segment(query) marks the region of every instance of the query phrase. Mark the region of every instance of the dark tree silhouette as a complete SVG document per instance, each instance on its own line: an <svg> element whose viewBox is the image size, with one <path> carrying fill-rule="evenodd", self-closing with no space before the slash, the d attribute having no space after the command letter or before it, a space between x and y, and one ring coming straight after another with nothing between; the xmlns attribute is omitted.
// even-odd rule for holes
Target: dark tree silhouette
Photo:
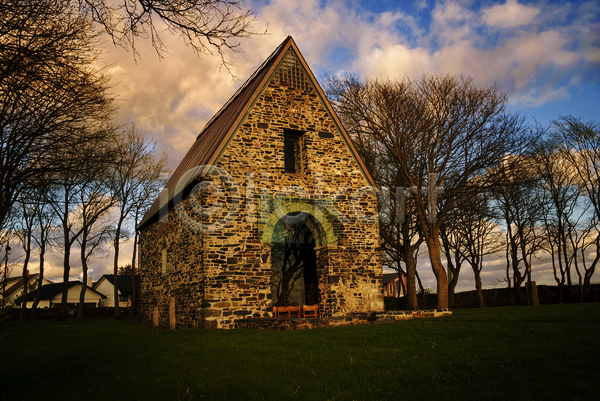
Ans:
<svg viewBox="0 0 600 401"><path fill-rule="evenodd" d="M470 78L450 76L423 75L419 80L390 81L373 79L362 82L353 77L331 78L327 84L329 97L352 137L366 136L377 144L375 148L389 164L388 168L397 174L403 187L415 189L412 199L421 234L427 246L431 265L437 281L438 308L448 308L448 277L441 258L440 229L447 214L462 199L471 197L487 188L493 181L474 180L499 163L506 153L517 153L527 139L523 118L517 114L511 114L507 108L508 95L495 87L476 86Z"/></svg>
<svg viewBox="0 0 600 401"><path fill-rule="evenodd" d="M71 2L78 5L82 15L89 17L102 26L116 44L132 50L136 54L136 44L138 39L150 39L159 56L169 52L160 36L166 32L180 36L198 55L218 53L224 65L227 65L225 58L225 50L235 51L240 44L234 39L254 35L250 25L255 19L251 11L242 10L241 1L235 0L121 0L114 1L105 0L71 0Z"/></svg>
<svg viewBox="0 0 600 401"><path fill-rule="evenodd" d="M0 197L0 229L5 226L6 219L15 201L21 192L38 183L40 177L65 168L60 159L69 156L59 150L77 141L88 141L85 136L72 134L77 130L95 125L99 121L105 121L113 111L112 100L107 94L107 78L90 66L97 56L96 48L96 36L93 32L91 23L70 6L68 1L45 0L31 1L11 1L1 0L0 5L0 179L2 186Z"/></svg>

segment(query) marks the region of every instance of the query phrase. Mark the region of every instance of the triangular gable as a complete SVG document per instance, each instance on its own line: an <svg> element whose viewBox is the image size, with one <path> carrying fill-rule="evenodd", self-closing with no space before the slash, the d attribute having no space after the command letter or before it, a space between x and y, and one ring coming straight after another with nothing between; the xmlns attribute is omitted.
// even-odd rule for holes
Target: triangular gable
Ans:
<svg viewBox="0 0 600 401"><path fill-rule="evenodd" d="M311 81L307 73L292 46L290 47L283 57L273 75L273 80L290 85L292 88L307 91L313 90L314 86Z"/></svg>
<svg viewBox="0 0 600 401"><path fill-rule="evenodd" d="M7 279L7 284L5 292L5 295L7 299L11 297L14 293L24 288L22 276L14 277L14 280ZM27 274L27 280L28 286L32 280L36 279L39 275L39 273Z"/></svg>
<svg viewBox="0 0 600 401"><path fill-rule="evenodd" d="M128 273L127 275L117 275L118 286L118 290L120 294L133 294L133 286L131 282L131 277ZM114 274L104 274L101 278L93 287L94 291L98 289L103 281L107 281L114 289ZM136 278L135 287L137 291L138 284L137 286L138 275L135 275Z"/></svg>
<svg viewBox="0 0 600 401"><path fill-rule="evenodd" d="M197 178L200 173L208 173L208 171L200 171L194 167L215 165L257 98L268 85L271 79L275 79L299 89L313 88L333 119L348 149L359 166L366 180L375 187L373 180L328 100L290 35L280 45L205 126L198 136L195 142L169 180L161 193L144 217L138 228L142 229L156 219L161 210L165 211L172 206L175 198L183 192Z"/></svg>

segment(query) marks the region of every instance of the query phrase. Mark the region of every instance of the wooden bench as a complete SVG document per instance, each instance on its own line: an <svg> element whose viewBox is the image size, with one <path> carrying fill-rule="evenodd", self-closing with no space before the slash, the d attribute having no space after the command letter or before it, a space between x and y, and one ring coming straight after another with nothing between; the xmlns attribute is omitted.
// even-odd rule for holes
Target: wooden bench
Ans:
<svg viewBox="0 0 600 401"><path fill-rule="evenodd" d="M274 305L273 310L274 317L290 317L290 314L289 307L279 306L280 307L275 306Z"/></svg>
<svg viewBox="0 0 600 401"><path fill-rule="evenodd" d="M289 316L292 317L296 317L296 318L300 317L300 306L289 306Z"/></svg>
<svg viewBox="0 0 600 401"><path fill-rule="evenodd" d="M304 305L303 308L303 317L305 318L312 317L317 318L318 316L318 304L314 304L316 305Z"/></svg>
<svg viewBox="0 0 600 401"><path fill-rule="evenodd" d="M295 318L304 317L314 317L314 318L318 317L318 304L313 305L305 305L301 307L299 306L273 306L273 316L277 318L290 317L297 317Z"/></svg>

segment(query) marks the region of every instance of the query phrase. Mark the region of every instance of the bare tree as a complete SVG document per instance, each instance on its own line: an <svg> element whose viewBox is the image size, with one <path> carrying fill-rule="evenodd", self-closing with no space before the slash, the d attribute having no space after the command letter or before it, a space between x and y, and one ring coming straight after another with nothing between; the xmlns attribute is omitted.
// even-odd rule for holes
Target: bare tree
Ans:
<svg viewBox="0 0 600 401"><path fill-rule="evenodd" d="M33 238L37 245L39 252L39 278L37 287L35 291L35 298L31 308L31 320L36 320L36 310L41 298L41 288L43 284L44 277L45 257L47 250L52 246L51 239L54 229L53 224L55 220L54 214L50 205L45 202L44 194L47 188L37 186L34 188L37 207L35 213L37 228L34 233Z"/></svg>
<svg viewBox="0 0 600 401"><path fill-rule="evenodd" d="M502 221L506 228L507 261L510 266L517 304L521 303L521 286L525 280L530 284L532 271L532 258L544 248L547 238L542 231L542 224L546 208L545 204L546 200L538 184L538 177L533 166L535 160L531 157L512 156L505 159L495 172L499 183L492 191L495 204L497 218ZM526 292L529 296L529 285Z"/></svg>
<svg viewBox="0 0 600 401"><path fill-rule="evenodd" d="M387 266L396 270L400 279L404 274L407 279L404 294L404 309L409 310L415 310L420 309L417 300L416 280L417 276L416 263L416 256L419 252L423 239L417 226L414 214L408 214L402 223L393 221L380 223L380 235L384 240L382 244L382 250L384 257L384 261L387 260ZM392 208L395 204L395 201L391 201ZM402 280L400 280L402 286L404 285ZM404 263L405 269L401 268ZM402 187L396 190L403 190Z"/></svg>
<svg viewBox="0 0 600 401"><path fill-rule="evenodd" d="M114 139L116 156L112 169L112 182L117 203L117 215L113 241L114 251L114 258L113 269L115 278L114 285L115 311L115 318L120 319L118 280L118 260L121 241L128 236L124 229L124 222L130 217L135 216L135 220L139 219L142 208L148 205L148 199L154 199L154 195L158 192L159 179L166 170L166 155L158 160L154 157L155 145L146 141L144 135L133 127L120 132Z"/></svg>
<svg viewBox="0 0 600 401"><path fill-rule="evenodd" d="M11 238L14 234L8 227L4 227L5 229L0 229L0 253L1 251L3 256L0 260L0 267L2 271L2 277L1 275L2 283L1 293L2 295L2 301L1 306L3 310L6 305L6 284L7 279L10 275L10 272L8 268L8 261L10 250L10 242ZM5 226L9 226L10 220L7 222L5 222ZM2 313L1 309L0 313Z"/></svg>
<svg viewBox="0 0 600 401"><path fill-rule="evenodd" d="M370 132L363 130L361 126L362 121L347 108L345 113L337 113L351 136L357 150L380 189L382 203L379 212L380 220L379 225L382 244L383 261L391 268L397 271L400 276L405 273L407 278L404 305L405 310L418 310L417 287L416 257L423 242L414 206L410 200L413 190L403 178L393 167L394 157L388 158L387 148L374 139ZM341 81L332 76L328 76L325 83L326 93L334 102L334 107L348 107L336 100L343 99L346 88L359 86L360 82L351 77Z"/></svg>
<svg viewBox="0 0 600 401"><path fill-rule="evenodd" d="M79 203L77 213L81 230L81 235L75 238L79 242L82 267L82 286L80 294L80 299L77 317L80 319L84 317L84 310L85 296L87 288L88 268L88 261L100 250L102 245L109 241L112 231L112 225L109 219L105 219L114 205L116 200L112 192L110 177L98 172L104 170L108 172L111 154L106 154L102 159L102 163L96 166L98 170L86 172L92 174L88 179L82 182L82 186L78 192Z"/></svg>
<svg viewBox="0 0 600 401"><path fill-rule="evenodd" d="M427 246L432 269L437 280L438 308L448 308L448 278L441 259L440 236L440 227L449 211L462 199L471 197L491 186L492 181L472 180L477 176L482 176L500 161L505 154L518 152L528 138L521 116L510 113L507 108L508 94L502 92L496 87L477 87L470 78L447 76L424 75L417 81L406 79L400 81L367 80L363 84L353 77L333 78L327 83L329 96L338 114L342 116L347 129L353 135L365 135L376 141L391 162L389 168L399 175L406 187L416 187L413 201L421 232Z"/></svg>
<svg viewBox="0 0 600 401"><path fill-rule="evenodd" d="M568 115L554 122L554 127L558 135L563 139L560 151L562 157L574 172L576 183L580 190L590 204L584 239L579 246L579 257L574 259L577 272L579 276L580 296L582 301L587 296L591 283L591 278L595 272L596 267L600 258L600 230L599 226L600 218L600 124L594 121L584 122ZM588 249L595 253L591 261L587 260L586 255ZM583 278L579 269L580 265L583 269Z"/></svg>
<svg viewBox="0 0 600 401"><path fill-rule="evenodd" d="M130 275L133 293L132 294L132 301L129 311L129 316L133 317L136 306L133 301L137 300L137 291L139 280L137 277L138 271L137 263L138 251L138 239L139 233L137 229L141 219L157 197L164 186L163 178L168 170L168 161L167 156L164 152L160 158L161 159L147 158L145 167L143 169L145 173L137 178L140 185L137 186L132 197L132 204L134 205L130 219L135 228L133 242L132 259L130 272L124 272ZM151 142L149 149L155 149L155 144Z"/></svg>
<svg viewBox="0 0 600 401"><path fill-rule="evenodd" d="M465 205L461 209L461 216L456 228L458 230L460 239L463 245L461 250L467 263L471 266L474 276L477 296L480 308L485 306L485 301L483 296L481 274L483 267L484 257L501 251L505 246L502 233L497 225L493 220L493 216L489 194L481 193L472 199Z"/></svg>
<svg viewBox="0 0 600 401"><path fill-rule="evenodd" d="M440 234L442 245L442 251L446 259L448 275L448 302L451 309L455 307L454 291L458 282L463 260L465 260L464 249L464 243L460 229L463 222L462 208L452 210L447 214L443 224L440 227Z"/></svg>
<svg viewBox="0 0 600 401"><path fill-rule="evenodd" d="M577 184L575 169L570 167L559 150L563 145L563 139L555 133L538 146L535 155L537 173L540 179L541 187L549 199L544 215L544 227L547 238L546 249L550 255L552 262L554 277L559 289L559 303L563 303L565 283L572 298L572 283L571 270L577 257L577 248L571 245L579 242L577 238L581 236L583 221L591 203L581 194L582 187Z"/></svg>
<svg viewBox="0 0 600 401"><path fill-rule="evenodd" d="M239 45L234 39L255 34L251 29L251 24L255 18L251 11L242 11L241 1L235 0L119 0L115 1L103 0L72 0L73 3L77 3L82 14L91 18L103 27L115 44L132 49L136 53L136 41L141 38L150 40L160 57L168 51L160 35L165 32L178 35L198 54L211 54L216 51L225 65L225 50L236 50Z"/></svg>
<svg viewBox="0 0 600 401"><path fill-rule="evenodd" d="M110 126L100 126L98 127L90 127L90 130L76 130L72 132L72 136L81 136L87 140L76 140L71 143L65 143L60 152L65 154L59 157L62 168L46 178L52 183L45 186L53 190L45 193L46 200L51 206L60 225L62 250L63 254L63 281L64 285L61 304L61 321L67 317L67 294L70 271L70 259L72 247L82 234L84 230L89 229L90 220L83 224L79 209L82 202L96 203L95 194L86 190L99 178L93 173L109 167L107 161L111 159L106 155L111 155L114 128ZM90 199L88 195L94 197Z"/></svg>
<svg viewBox="0 0 600 401"><path fill-rule="evenodd" d="M28 199L21 195L17 202L18 206L16 216L17 225L15 233L22 246L24 254L24 259L22 271L23 290L20 296L21 302L21 309L19 315L19 320L25 320L26 312L26 307L29 285L29 264L32 252L32 242L33 232L35 229L35 211L37 206L35 200Z"/></svg>
<svg viewBox="0 0 600 401"><path fill-rule="evenodd" d="M60 160L48 160L63 156L65 152L57 152L68 142L84 138L72 135L72 130L89 125L91 121L104 120L113 111L110 97L106 95L107 78L89 66L97 58L96 45L96 36L92 31L91 23L72 8L67 0L10 1L2 0L0 6L0 178L3 190L0 195L0 228L4 227L7 216L19 194L31 184L36 185L39 176L52 173L52 169L62 169Z"/></svg>
<svg viewBox="0 0 600 401"><path fill-rule="evenodd" d="M381 190L379 214L380 219L379 223L380 235L383 240L382 245L383 262L398 273L398 277L407 276L404 300L404 310L419 310L416 287L416 258L423 241L413 205L410 199L413 190L405 187L406 185L390 166L385 150L369 137L357 131L354 135L355 144L358 151ZM402 287L404 282L400 280Z"/></svg>
<svg viewBox="0 0 600 401"><path fill-rule="evenodd" d="M20 257L15 255L10 245L18 241L18 237L15 235L12 215L8 225L8 229L0 232L0 237L1 241L0 251L4 251L0 260L2 271L2 309L7 305L6 298L6 289L7 279L9 278L14 267L18 265L20 261Z"/></svg>

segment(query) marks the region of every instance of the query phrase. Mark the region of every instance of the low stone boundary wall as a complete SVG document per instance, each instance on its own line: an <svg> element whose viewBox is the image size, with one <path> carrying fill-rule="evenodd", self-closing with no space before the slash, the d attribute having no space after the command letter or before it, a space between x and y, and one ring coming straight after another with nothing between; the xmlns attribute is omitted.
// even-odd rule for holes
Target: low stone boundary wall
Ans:
<svg viewBox="0 0 600 401"><path fill-rule="evenodd" d="M249 318L237 319L234 324L236 328L266 329L283 330L299 330L310 329L318 327L332 327L350 325L381 323L412 319L417 318L432 318L452 315L451 311L447 309L437 309L433 310L405 311L392 311L354 314L345 316L312 318Z"/></svg>
<svg viewBox="0 0 600 401"><path fill-rule="evenodd" d="M448 309L431 309L427 310L405 311L396 311L388 310L384 313L377 313L378 321L389 321L406 320L418 318L433 318L437 317L450 316L452 315L452 311Z"/></svg>
<svg viewBox="0 0 600 401"><path fill-rule="evenodd" d="M496 288L494 289L483 289L483 295L486 306L490 307L503 306L517 306L515 288ZM557 286L541 285L537 285L538 299L540 305L553 304L557 304L559 300L559 291ZM467 291L455 293L455 309L462 308L474 308L479 306L478 298L475 290ZM423 298L419 294L418 299L419 305L424 309L434 309L437 305L437 294L426 294ZM403 304L404 298L384 297L385 310L401 310ZM592 284L585 302L600 302L600 284ZM566 285L564 289L564 297L563 302L579 302L579 286L573 285L572 290L574 295L570 296ZM522 287L520 292L521 294L520 305L527 305L526 297L527 293L526 288ZM424 305L421 304L424 298Z"/></svg>

